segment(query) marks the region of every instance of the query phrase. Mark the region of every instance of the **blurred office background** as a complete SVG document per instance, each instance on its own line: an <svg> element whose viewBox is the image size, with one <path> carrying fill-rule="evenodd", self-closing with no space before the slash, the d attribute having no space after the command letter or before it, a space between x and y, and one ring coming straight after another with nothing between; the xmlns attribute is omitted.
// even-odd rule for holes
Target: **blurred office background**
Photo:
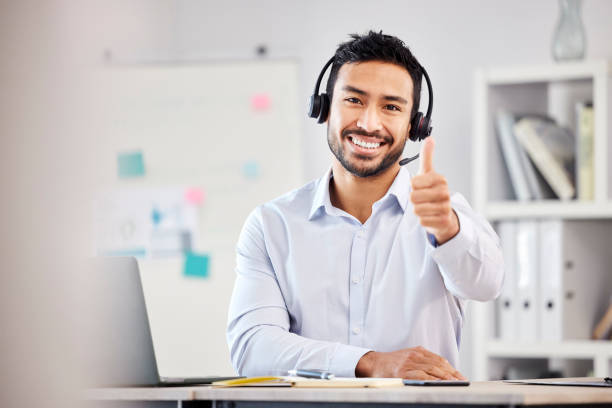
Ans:
<svg viewBox="0 0 612 408"><path fill-rule="evenodd" d="M201 237L194 244L195 262L210 262L209 276L185 277L185 258L144 257L142 270L148 306L158 315L150 316L162 375L227 374L230 369L222 330L233 274L229 244L246 213L244 207L234 212L239 219L227 233L220 231L208 204L230 211L241 196L221 187L224 181L253 192L252 178L267 188L259 200L278 193L321 176L328 166L330 158L324 128L305 116L307 102L320 69L348 34L381 29L404 40L431 75L434 92L433 133L437 141L434 161L436 169L447 177L451 189L472 198L472 143L474 131L474 73L479 67L553 64L550 45L559 16L558 1L329 1L67 1L4 1L0 6L1 82L1 161L2 198L0 206L2 262L2 377L11 379L1 387L8 402L28 398L52 401L64 398L77 363L69 351L78 335L72 324L75 314L75 284L82 269L80 257L95 253L94 204L102 189L158 189L170 197L170 188L192 188L189 201L201 206L194 228ZM232 67L238 70L269 65L269 70L292 82L286 90L263 73L263 87L250 89L232 101L217 87L219 105L209 108L217 116L208 118L194 148L186 144L183 151L174 151L175 135L149 143L146 138L123 139L120 131L109 137L107 118L114 95L105 68L196 66L228 85L232 77L213 67ZM224 127L241 121L241 111L257 124L261 109L278 136L287 131L286 177L273 174L268 162L286 153L274 146L259 146L251 161L240 143L227 143ZM612 3L604 0L584 0L581 14L587 41L585 60L612 60ZM181 163L181 153L196 149L216 149L217 167L194 164L194 176L187 177L189 166L173 173L173 163ZM137 152L146 170L142 177L122 181L116 170L117 154ZM474 354L472 324L468 315L461 350L461 371L470 376ZM49 384L49 398L27 393L31 382ZM265 121L248 136L267 140ZM175 315L158 317L171 303L190 310L171 309ZM157 160L165 148L175 156L172 163ZM185 301L185 297L197 297L199 293L217 296L204 301ZM198 326L193 333L167 332L173 323L173 329ZM120 82L130 88L130 74L118 72ZM176 81L178 75L160 73L162 80ZM225 159L239 172L232 176L230 167L222 167ZM406 153L418 152L418 145L407 145ZM214 122L220 111L225 122ZM163 294L164 286L178 292ZM216 248L215 236L225 243ZM201 230L208 226L218 228L213 232ZM152 109L140 109L144 116Z"/></svg>

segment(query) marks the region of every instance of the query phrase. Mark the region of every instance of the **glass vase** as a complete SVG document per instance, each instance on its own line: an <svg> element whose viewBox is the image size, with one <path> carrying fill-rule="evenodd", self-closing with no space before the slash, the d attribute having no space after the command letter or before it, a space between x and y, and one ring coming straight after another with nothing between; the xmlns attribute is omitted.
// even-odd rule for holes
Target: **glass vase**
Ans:
<svg viewBox="0 0 612 408"><path fill-rule="evenodd" d="M581 18L581 12L582 0L559 0L560 15L553 38L552 45L552 53L554 60L559 61L584 59L586 44L586 38L583 24Z"/></svg>

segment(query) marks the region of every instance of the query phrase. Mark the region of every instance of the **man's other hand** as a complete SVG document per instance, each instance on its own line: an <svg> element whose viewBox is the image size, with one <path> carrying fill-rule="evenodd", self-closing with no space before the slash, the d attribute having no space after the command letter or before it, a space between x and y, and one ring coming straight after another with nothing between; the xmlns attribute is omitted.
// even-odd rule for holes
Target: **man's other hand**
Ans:
<svg viewBox="0 0 612 408"><path fill-rule="evenodd" d="M414 212L428 233L433 234L439 244L443 244L455 236L459 231L459 222L456 214L451 207L450 196L447 184L445 177L440 174L435 172L433 168L433 160L434 142L433 138L428 137L424 142L421 148L420 159L420 166L418 174L411 179L412 190L410 198L414 208Z"/></svg>
<svg viewBox="0 0 612 408"><path fill-rule="evenodd" d="M442 357L420 346L391 352L376 352L372 351L365 354L359 361L356 367L355 371L356 377L387 377L424 380L467 380L460 372L453 368L447 360Z"/></svg>

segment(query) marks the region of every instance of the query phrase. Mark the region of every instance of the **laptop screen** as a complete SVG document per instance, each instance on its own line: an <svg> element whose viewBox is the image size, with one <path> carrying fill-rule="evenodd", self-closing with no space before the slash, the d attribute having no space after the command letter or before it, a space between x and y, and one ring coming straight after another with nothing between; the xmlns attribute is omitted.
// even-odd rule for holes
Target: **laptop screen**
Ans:
<svg viewBox="0 0 612 408"><path fill-rule="evenodd" d="M85 380L86 386L108 386L155 385L159 383L159 378L145 303L138 266L135 258L115 257L101 257L94 259L83 281L83 289L80 297L82 306L81 318L78 325L80 361L89 377Z"/></svg>

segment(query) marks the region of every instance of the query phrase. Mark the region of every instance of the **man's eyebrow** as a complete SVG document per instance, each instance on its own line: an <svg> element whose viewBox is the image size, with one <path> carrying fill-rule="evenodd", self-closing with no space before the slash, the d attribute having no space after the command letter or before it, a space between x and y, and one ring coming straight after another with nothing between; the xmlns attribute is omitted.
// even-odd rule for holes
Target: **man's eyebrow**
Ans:
<svg viewBox="0 0 612 408"><path fill-rule="evenodd" d="M405 98L397 96L387 95L386 95L382 98L388 101L392 101L401 103L402 104L407 105L408 103L408 102Z"/></svg>
<svg viewBox="0 0 612 408"><path fill-rule="evenodd" d="M343 88L344 92L345 91L351 92L366 96L368 95L368 93L362 90L349 85L345 85Z"/></svg>
<svg viewBox="0 0 612 408"><path fill-rule="evenodd" d="M383 98L384 100L397 102L401 103L405 105L409 103L408 102L405 98L399 96L389 95L384 95ZM356 93L361 95L368 96L367 92L355 87L348 85L346 85L342 88L344 91Z"/></svg>

